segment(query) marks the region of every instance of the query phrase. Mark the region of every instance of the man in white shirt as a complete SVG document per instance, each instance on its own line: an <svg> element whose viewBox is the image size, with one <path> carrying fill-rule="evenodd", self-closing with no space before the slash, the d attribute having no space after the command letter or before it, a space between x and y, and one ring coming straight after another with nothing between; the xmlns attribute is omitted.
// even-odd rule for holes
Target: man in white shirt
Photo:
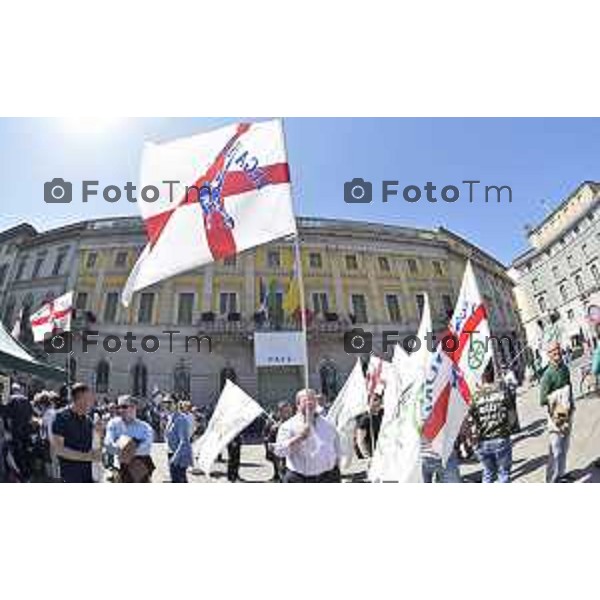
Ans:
<svg viewBox="0 0 600 600"><path fill-rule="evenodd" d="M280 426L273 452L278 456L286 459L286 472L283 478L283 482L293 483L312 482L340 482L339 462L341 457L340 441L337 431L333 425L317 412L317 393L311 389L302 389L296 395L297 413Z"/></svg>

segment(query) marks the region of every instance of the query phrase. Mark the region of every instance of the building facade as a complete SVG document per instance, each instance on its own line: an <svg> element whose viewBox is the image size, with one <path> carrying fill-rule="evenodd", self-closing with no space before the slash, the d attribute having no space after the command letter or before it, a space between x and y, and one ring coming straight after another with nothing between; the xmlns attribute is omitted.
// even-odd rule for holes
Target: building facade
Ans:
<svg viewBox="0 0 600 600"><path fill-rule="evenodd" d="M594 306L600 306L600 183L584 182L540 223L529 231L528 238L531 247L513 262L511 273L517 284L515 291L521 318L530 347L541 357L545 339L550 335L559 335L564 346L576 347L593 338L595 334L588 317Z"/></svg>
<svg viewBox="0 0 600 600"><path fill-rule="evenodd" d="M299 328L299 315L286 310L286 300L294 274L294 248L290 241L275 242L171 279L136 293L129 308L120 305L120 295L129 273L146 242L142 224L136 217L88 221L41 233L26 225L0 234L0 259L4 257L4 247L10 246L0 308L5 326L11 327L21 309L36 310L45 300L74 289L76 312L72 366L77 378L93 385L99 394L132 393L147 397L153 389L185 391L198 404L215 402L225 375L233 378L265 405L290 397L302 383L302 368L284 363L256 367L255 336ZM500 262L446 229L428 230L328 219L300 218L301 257L307 309L309 370L309 384L331 397L336 394L357 358L344 350L344 334L357 327L373 335L373 350L383 355L382 331L398 331L398 339L416 333L425 292L429 294L435 332L444 331L456 301L467 259L471 258L489 315L493 336L509 338L513 344L495 348L498 362L520 353L524 339L513 292L513 282ZM161 345L158 351L140 347L144 336L155 336ZM96 345L83 349L85 332L97 331ZM128 332L136 338L128 352L124 341L120 350L112 351ZM61 365L66 355L52 354L48 359ZM113 335L108 348L102 343Z"/></svg>

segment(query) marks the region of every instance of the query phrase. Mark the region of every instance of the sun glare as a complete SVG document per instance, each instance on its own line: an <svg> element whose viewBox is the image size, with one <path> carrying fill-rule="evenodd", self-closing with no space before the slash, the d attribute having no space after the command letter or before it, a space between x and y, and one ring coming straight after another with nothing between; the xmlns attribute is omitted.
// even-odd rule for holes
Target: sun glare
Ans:
<svg viewBox="0 0 600 600"><path fill-rule="evenodd" d="M119 121L123 120L117 117L67 117L63 119L63 124L66 131L76 134L89 135L95 135L102 134L109 130L113 130L119 126Z"/></svg>

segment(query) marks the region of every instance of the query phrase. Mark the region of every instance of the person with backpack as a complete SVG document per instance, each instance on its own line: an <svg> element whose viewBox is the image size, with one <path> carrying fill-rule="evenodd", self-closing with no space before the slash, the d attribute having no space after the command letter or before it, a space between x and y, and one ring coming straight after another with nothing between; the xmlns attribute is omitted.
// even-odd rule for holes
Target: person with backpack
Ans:
<svg viewBox="0 0 600 600"><path fill-rule="evenodd" d="M540 404L547 409L547 426L549 445L549 451L546 476L546 481L551 483L572 481L572 476L566 472L566 464L569 445L574 408L570 375L569 369L563 360L560 344L556 339L549 343L547 351L549 362L540 382Z"/></svg>

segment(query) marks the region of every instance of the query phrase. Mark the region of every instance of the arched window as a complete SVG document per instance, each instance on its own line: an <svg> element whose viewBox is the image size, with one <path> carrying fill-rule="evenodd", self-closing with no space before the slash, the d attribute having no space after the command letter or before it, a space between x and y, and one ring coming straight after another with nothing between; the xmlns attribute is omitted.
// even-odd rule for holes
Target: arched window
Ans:
<svg viewBox="0 0 600 600"><path fill-rule="evenodd" d="M147 393L147 368L142 362L138 362L132 369L132 386L131 384L132 395L138 397L146 397Z"/></svg>
<svg viewBox="0 0 600 600"><path fill-rule="evenodd" d="M71 356L69 360L69 379L71 384L74 384L77 380L77 362L75 358Z"/></svg>
<svg viewBox="0 0 600 600"><path fill-rule="evenodd" d="M32 293L28 293L24 298L22 304L22 308L25 310L29 310L32 308L34 301L34 297Z"/></svg>
<svg viewBox="0 0 600 600"><path fill-rule="evenodd" d="M173 389L176 394L189 398L191 394L191 377L189 368L184 363L182 359L175 367L173 375L174 381Z"/></svg>
<svg viewBox="0 0 600 600"><path fill-rule="evenodd" d="M320 367L319 371L321 387L321 392L329 402L334 400L338 392L338 384L337 367L333 361L327 361Z"/></svg>
<svg viewBox="0 0 600 600"><path fill-rule="evenodd" d="M96 393L107 393L109 388L110 368L109 362L103 359L98 364L96 370Z"/></svg>
<svg viewBox="0 0 600 600"><path fill-rule="evenodd" d="M232 381L232 383L237 383L237 375L235 371L232 367L226 367L221 370L220 375L220 384L219 388L221 392L225 385L226 380L228 379Z"/></svg>

